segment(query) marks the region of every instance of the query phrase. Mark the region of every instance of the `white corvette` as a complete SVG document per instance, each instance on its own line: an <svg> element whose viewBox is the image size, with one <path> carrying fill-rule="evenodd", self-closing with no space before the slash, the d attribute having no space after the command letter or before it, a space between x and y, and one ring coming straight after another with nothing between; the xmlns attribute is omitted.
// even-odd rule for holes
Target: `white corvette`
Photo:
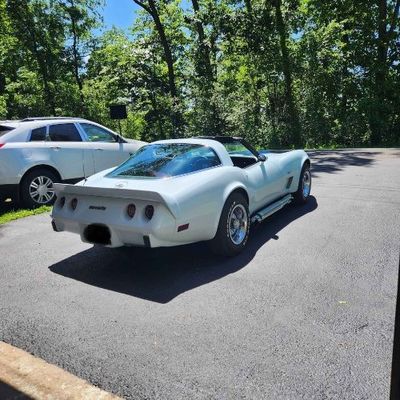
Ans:
<svg viewBox="0 0 400 400"><path fill-rule="evenodd" d="M75 185L55 184L57 198L52 211L52 224L55 231L67 231L79 234L82 241L111 247L128 246L145 246L150 247L173 246L209 240L213 251L225 255L236 255L245 247L249 234L250 223L261 221L290 202L305 203L309 197L311 186L310 161L305 151L296 150L283 153L259 152L240 138L224 137L200 137L200 138L157 141L140 148L132 157L118 167L103 171Z"/></svg>

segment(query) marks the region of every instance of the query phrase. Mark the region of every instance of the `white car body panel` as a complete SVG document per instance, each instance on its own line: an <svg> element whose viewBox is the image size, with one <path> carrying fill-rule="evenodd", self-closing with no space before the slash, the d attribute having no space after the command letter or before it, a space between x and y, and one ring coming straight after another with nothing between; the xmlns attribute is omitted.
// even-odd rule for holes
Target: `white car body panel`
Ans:
<svg viewBox="0 0 400 400"><path fill-rule="evenodd" d="M97 142L93 149L94 165L95 171L98 172L111 167L109 166L115 166L119 165L123 162L132 154L138 149L137 145L133 143L105 143Z"/></svg>
<svg viewBox="0 0 400 400"><path fill-rule="evenodd" d="M0 189L9 185L18 186L26 173L36 167L50 168L56 171L62 180L76 180L119 164L125 160L146 142L127 140L123 143L90 142L80 123L90 124L100 128L115 136L120 136L112 131L94 122L82 119L65 119L42 119L23 122L19 121L0 121L0 126L13 128L11 131L0 135ZM30 141L32 130L43 127L47 127L59 124L74 124L77 129L82 141Z"/></svg>
<svg viewBox="0 0 400 400"><path fill-rule="evenodd" d="M232 160L222 144L214 140L202 139L177 139L155 142L153 143L193 143L208 146L216 152L221 161L221 165L191 173L163 178L125 178L107 176L113 169L108 169L74 185L56 184L55 188L58 199L54 205L52 215L54 226L57 231L69 231L79 234L83 242L88 242L85 236L85 229L92 224L103 225L109 228L111 235L110 247L128 245L139 246L148 245L152 247L177 245L212 239L216 234L222 209L229 195L236 190L243 190L249 198L249 211L252 216L264 206L297 190L302 166L309 158L303 150L296 150L280 154L268 153L266 162L258 161L253 165L243 169L233 165ZM150 221L143 215L146 205L154 205L154 216ZM127 206L132 203L136 205L136 215L131 219L126 214ZM78 199L78 205L75 211L69 205L72 199ZM181 231L177 229L189 223L189 228ZM60 206L62 197L65 201L65 206ZM289 178L293 179L288 187Z"/></svg>

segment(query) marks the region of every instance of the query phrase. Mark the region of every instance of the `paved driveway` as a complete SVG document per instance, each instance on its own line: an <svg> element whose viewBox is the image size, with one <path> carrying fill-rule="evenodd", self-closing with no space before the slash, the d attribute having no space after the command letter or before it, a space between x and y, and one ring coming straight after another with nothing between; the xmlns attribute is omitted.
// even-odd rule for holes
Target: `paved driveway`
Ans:
<svg viewBox="0 0 400 400"><path fill-rule="evenodd" d="M305 207L288 206L253 230L247 251L233 259L220 259L210 255L203 244L171 249L103 249L80 243L78 237L67 233L53 233L48 215L39 215L0 226L0 339L19 347L60 366L100 387L130 399L234 399L388 399L400 238L400 150L312 152L314 178L311 199Z"/></svg>

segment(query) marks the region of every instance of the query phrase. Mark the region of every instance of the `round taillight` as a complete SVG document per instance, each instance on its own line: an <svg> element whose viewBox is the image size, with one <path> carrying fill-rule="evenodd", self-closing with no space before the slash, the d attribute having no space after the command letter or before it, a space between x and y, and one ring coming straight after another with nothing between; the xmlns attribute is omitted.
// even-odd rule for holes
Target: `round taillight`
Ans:
<svg viewBox="0 0 400 400"><path fill-rule="evenodd" d="M66 197L61 197L59 201L59 207L62 208L64 207L66 199L64 198Z"/></svg>
<svg viewBox="0 0 400 400"><path fill-rule="evenodd" d="M149 220L152 219L152 218L154 214L154 207L151 205L147 205L145 208L145 215Z"/></svg>
<svg viewBox="0 0 400 400"><path fill-rule="evenodd" d="M71 200L70 205L72 210L75 210L77 206L78 202L79 201L75 198Z"/></svg>
<svg viewBox="0 0 400 400"><path fill-rule="evenodd" d="M127 207L126 211L129 218L133 218L135 214L136 210L136 206L133 204L129 204Z"/></svg>

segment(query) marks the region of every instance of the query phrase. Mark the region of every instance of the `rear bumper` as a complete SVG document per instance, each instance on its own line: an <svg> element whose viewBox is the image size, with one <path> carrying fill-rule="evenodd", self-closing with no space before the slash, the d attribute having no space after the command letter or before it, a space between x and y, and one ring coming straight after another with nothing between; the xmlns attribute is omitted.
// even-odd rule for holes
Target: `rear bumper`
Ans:
<svg viewBox="0 0 400 400"><path fill-rule="evenodd" d="M19 200L19 185L17 184L10 184L8 185L0 185L0 203L7 199L7 198L11 198L13 201L18 202Z"/></svg>
<svg viewBox="0 0 400 400"><path fill-rule="evenodd" d="M187 231L178 232L176 219L165 205L161 203L119 198L110 199L102 197L80 196L75 211L71 206L73 196L67 195L62 206L61 197L55 204L52 211L53 229L58 232L66 231L78 234L83 242L103 245L109 247L134 246L157 247L165 247L188 243L194 241L187 235ZM127 206L133 201L137 209L133 218L129 218L126 212ZM149 220L145 215L145 207L150 203L154 208L154 216Z"/></svg>
<svg viewBox="0 0 400 400"><path fill-rule="evenodd" d="M55 184L58 199L55 203L52 210L53 228L56 232L65 231L78 234L83 242L98 244L109 247L134 246L157 247L167 247L180 245L212 239L216 233L212 228L215 213L205 212L204 207L201 214L196 208L190 210L180 211L180 205L173 201L172 206L161 198L156 192L149 192L136 190L108 189L109 193L102 193L98 187L63 186ZM127 209L130 204L135 204L135 212L133 217L128 216ZM148 205L154 206L152 217L148 218L145 211Z"/></svg>
<svg viewBox="0 0 400 400"><path fill-rule="evenodd" d="M140 247L166 247L186 244L186 241L176 241L170 240L176 235L175 224L171 224L169 228L165 225L162 229L162 233L152 228L146 229L125 225L109 224L94 222L73 220L56 217L52 221L52 227L55 232L59 232L66 231L78 234L84 243L99 244L108 247L135 246ZM96 235L87 235L90 228L98 226L100 235L106 230L109 234L107 242L95 239Z"/></svg>

